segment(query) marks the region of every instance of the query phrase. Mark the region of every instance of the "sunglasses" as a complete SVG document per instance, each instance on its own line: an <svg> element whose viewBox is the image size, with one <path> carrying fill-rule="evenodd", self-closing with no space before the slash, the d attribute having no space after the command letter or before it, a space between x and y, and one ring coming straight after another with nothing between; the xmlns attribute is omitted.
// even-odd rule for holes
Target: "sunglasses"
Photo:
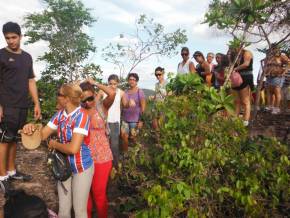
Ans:
<svg viewBox="0 0 290 218"><path fill-rule="evenodd" d="M162 76L162 74L155 74L156 77Z"/></svg>
<svg viewBox="0 0 290 218"><path fill-rule="evenodd" d="M93 96L89 96L91 97L88 97L80 102L85 103L88 101L88 102L92 102L93 101L95 97Z"/></svg>
<svg viewBox="0 0 290 218"><path fill-rule="evenodd" d="M65 97L65 95L59 92L57 92L57 96L60 97Z"/></svg>
<svg viewBox="0 0 290 218"><path fill-rule="evenodd" d="M188 53L181 53L181 56L188 56L190 54Z"/></svg>

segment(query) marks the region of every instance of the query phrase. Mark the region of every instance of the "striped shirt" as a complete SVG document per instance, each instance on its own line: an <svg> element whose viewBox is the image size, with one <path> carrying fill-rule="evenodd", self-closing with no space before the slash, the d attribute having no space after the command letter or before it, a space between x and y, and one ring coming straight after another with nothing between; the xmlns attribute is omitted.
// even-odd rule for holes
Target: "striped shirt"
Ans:
<svg viewBox="0 0 290 218"><path fill-rule="evenodd" d="M88 115L86 111L80 107L79 107L69 114L68 114L63 110L58 111L52 118L47 125L53 130L57 130L58 137L61 144L67 144L71 142L73 133L77 133L81 134L85 136L79 152L73 155L68 155L68 157L72 170L74 174L82 172L90 167L93 163L90 150L88 146L90 142L89 132L90 120Z"/></svg>

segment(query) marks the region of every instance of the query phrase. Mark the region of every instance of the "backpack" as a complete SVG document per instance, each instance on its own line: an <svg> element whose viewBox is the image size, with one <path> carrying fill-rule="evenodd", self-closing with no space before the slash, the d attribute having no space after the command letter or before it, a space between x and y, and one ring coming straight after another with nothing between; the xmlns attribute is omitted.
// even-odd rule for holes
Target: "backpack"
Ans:
<svg viewBox="0 0 290 218"><path fill-rule="evenodd" d="M72 172L71 167L66 154L64 154L54 149L48 154L48 162L47 160L48 165L52 172L54 178L57 180L62 182L67 180L72 174Z"/></svg>
<svg viewBox="0 0 290 218"><path fill-rule="evenodd" d="M6 202L4 206L4 217L7 218L49 218L48 214L47 207L44 201L40 198L34 195L30 195L26 194L23 190L14 190L9 192L6 196Z"/></svg>

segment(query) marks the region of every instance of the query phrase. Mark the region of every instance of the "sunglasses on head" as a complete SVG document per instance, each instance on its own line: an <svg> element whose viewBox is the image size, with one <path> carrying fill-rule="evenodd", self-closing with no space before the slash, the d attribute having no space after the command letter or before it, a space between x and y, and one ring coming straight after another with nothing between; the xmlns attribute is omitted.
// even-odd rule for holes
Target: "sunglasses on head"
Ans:
<svg viewBox="0 0 290 218"><path fill-rule="evenodd" d="M181 53L181 56L188 56L190 54L188 53Z"/></svg>
<svg viewBox="0 0 290 218"><path fill-rule="evenodd" d="M91 97L88 97L80 102L85 103L88 101L90 102L94 100L94 96L89 96Z"/></svg>

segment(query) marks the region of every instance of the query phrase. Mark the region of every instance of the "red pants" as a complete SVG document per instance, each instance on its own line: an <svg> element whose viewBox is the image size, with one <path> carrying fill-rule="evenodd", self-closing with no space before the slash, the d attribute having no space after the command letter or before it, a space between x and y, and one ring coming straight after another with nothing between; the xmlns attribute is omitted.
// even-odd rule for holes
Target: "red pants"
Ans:
<svg viewBox="0 0 290 218"><path fill-rule="evenodd" d="M94 166L94 175L93 177L91 189L88 201L87 211L88 215L88 218L92 218L92 214L93 202L95 202L97 211L98 218L107 218L108 208L107 195L106 195L108 179L112 168L112 161L107 161L109 162L101 163L95 163Z"/></svg>

